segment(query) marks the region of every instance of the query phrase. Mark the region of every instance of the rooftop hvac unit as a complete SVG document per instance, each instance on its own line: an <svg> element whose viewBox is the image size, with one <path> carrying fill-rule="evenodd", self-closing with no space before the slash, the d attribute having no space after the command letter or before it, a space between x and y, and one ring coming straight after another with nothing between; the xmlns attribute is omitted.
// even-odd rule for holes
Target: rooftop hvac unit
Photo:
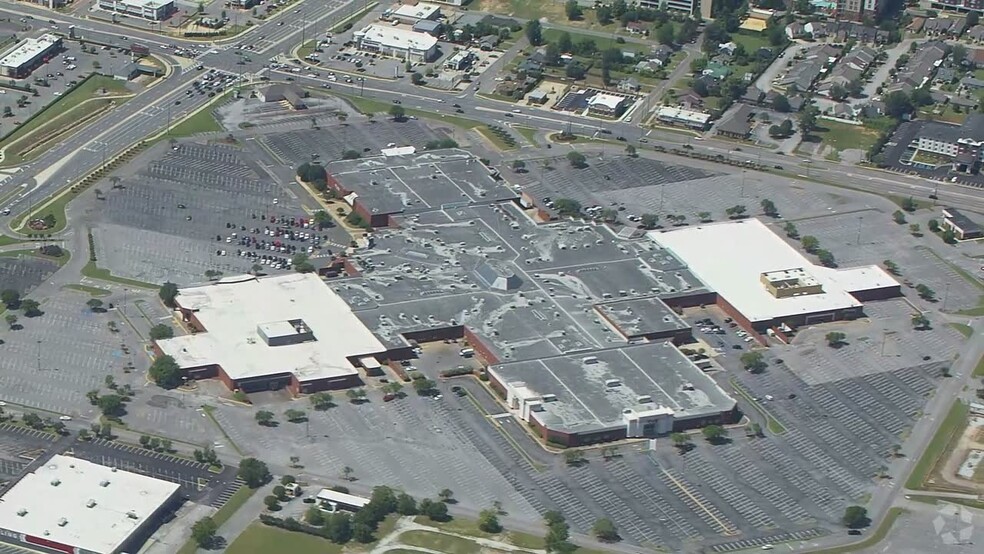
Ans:
<svg viewBox="0 0 984 554"><path fill-rule="evenodd" d="M93 499L89 499L86 503L86 507L88 508L92 508L96 506L96 501Z"/></svg>
<svg viewBox="0 0 984 554"><path fill-rule="evenodd" d="M26 509L22 508L17 511L17 515L22 517L27 515L28 511Z"/></svg>
<svg viewBox="0 0 984 554"><path fill-rule="evenodd" d="M594 356L589 356L582 359L582 363L587 364L593 364L598 362L598 358Z"/></svg>
<svg viewBox="0 0 984 554"><path fill-rule="evenodd" d="M609 379L605 381L605 386L608 387L617 387L621 384L619 380L617 379Z"/></svg>
<svg viewBox="0 0 984 554"><path fill-rule="evenodd" d="M63 527L67 525L68 521L67 519L63 517L58 520L58 525L61 527Z"/></svg>
<svg viewBox="0 0 984 554"><path fill-rule="evenodd" d="M49 483L53 486L58 486L62 483L61 482L59 479L55 478Z"/></svg>
<svg viewBox="0 0 984 554"><path fill-rule="evenodd" d="M649 395L642 395L637 398L637 402L641 404L649 403L653 403L652 397Z"/></svg>
<svg viewBox="0 0 984 554"><path fill-rule="evenodd" d="M126 514L128 518L136 520L137 518L138 520L138 515L133 511L128 511Z"/></svg>
<svg viewBox="0 0 984 554"><path fill-rule="evenodd" d="M110 481L108 480L103 480L99 483L101 487L108 487L110 483Z"/></svg>
<svg viewBox="0 0 984 554"><path fill-rule="evenodd" d="M557 401L557 397L555 394L549 393L551 394L546 394L542 395L542 401L545 402L553 402Z"/></svg>

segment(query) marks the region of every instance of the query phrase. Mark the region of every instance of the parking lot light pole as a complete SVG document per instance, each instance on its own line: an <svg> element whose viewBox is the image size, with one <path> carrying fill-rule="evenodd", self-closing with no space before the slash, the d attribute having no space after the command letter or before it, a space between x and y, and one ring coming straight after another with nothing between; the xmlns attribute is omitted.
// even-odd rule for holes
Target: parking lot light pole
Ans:
<svg viewBox="0 0 984 554"><path fill-rule="evenodd" d="M41 369L41 350L42 340L38 338L37 343L37 369L40 373Z"/></svg>
<svg viewBox="0 0 984 554"><path fill-rule="evenodd" d="M360 84L360 97L364 96L364 86L365 80L364 76L359 78Z"/></svg>

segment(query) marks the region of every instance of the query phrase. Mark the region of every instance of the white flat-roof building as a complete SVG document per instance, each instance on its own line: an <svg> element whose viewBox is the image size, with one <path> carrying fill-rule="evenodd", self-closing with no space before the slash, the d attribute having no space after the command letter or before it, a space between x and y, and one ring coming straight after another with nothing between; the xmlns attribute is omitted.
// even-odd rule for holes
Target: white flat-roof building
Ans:
<svg viewBox="0 0 984 554"><path fill-rule="evenodd" d="M816 265L772 231L757 218L739 221L705 224L669 231L649 231L649 238L679 257L701 281L717 293L719 305L738 321L759 331L782 324L800 325L861 316L863 301L898 296L901 292L900 284L885 271L876 265L845 269L829 268Z"/></svg>
<svg viewBox="0 0 984 554"><path fill-rule="evenodd" d="M657 119L663 123L697 129L706 129L712 115L706 113L687 110L677 107L663 106L657 112Z"/></svg>
<svg viewBox="0 0 984 554"><path fill-rule="evenodd" d="M174 508L179 489L178 484L101 465L65 455L55 455L46 463L33 472L25 475L0 498L0 540L29 548L47 551L86 554L112 554L138 551L143 541L159 526L162 515Z"/></svg>
<svg viewBox="0 0 984 554"><path fill-rule="evenodd" d="M184 319L200 333L156 341L158 353L172 356L189 377L218 377L230 388L249 392L287 387L297 393L352 386L360 383L357 369L360 359L386 355L387 349L371 331L356 317L343 299L317 275L300 273L264 278L249 276L230 277L208 285L182 289L176 301Z"/></svg>
<svg viewBox="0 0 984 554"><path fill-rule="evenodd" d="M589 99L587 104L589 113L609 117L616 117L621 115L632 101L629 97L605 93L598 93Z"/></svg>
<svg viewBox="0 0 984 554"><path fill-rule="evenodd" d="M127 15L141 18L153 21L161 21L167 19L175 10L174 0L99 0L98 3L99 8Z"/></svg>
<svg viewBox="0 0 984 554"><path fill-rule="evenodd" d="M16 78L22 78L27 76L49 56L57 52L62 47L62 38L53 34L44 34L39 37L25 39L9 50L0 59L0 71L5 77Z"/></svg>
<svg viewBox="0 0 984 554"><path fill-rule="evenodd" d="M380 53L384 55L412 61L424 62L432 60L437 52L438 38L428 34L386 25L372 24L353 34L358 48L362 50Z"/></svg>
<svg viewBox="0 0 984 554"><path fill-rule="evenodd" d="M390 12L389 17L402 23L412 25L422 20L437 20L441 15L440 6L434 4L424 3L418 3L414 5L410 4L402 4L396 9Z"/></svg>

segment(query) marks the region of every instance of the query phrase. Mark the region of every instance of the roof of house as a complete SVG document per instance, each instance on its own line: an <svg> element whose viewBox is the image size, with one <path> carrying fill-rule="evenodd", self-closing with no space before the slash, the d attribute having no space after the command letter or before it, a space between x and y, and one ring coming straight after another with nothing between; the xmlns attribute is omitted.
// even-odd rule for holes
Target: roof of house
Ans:
<svg viewBox="0 0 984 554"><path fill-rule="evenodd" d="M752 128L751 119L755 112L752 106L745 104L738 104L737 109L734 110L720 122L717 127L717 132L726 134L735 135L746 136L750 133Z"/></svg>

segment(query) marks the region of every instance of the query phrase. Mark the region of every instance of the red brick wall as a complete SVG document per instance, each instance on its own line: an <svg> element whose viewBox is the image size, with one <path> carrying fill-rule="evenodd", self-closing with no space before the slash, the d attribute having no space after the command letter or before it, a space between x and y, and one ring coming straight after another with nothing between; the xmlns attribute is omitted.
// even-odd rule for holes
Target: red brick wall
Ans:
<svg viewBox="0 0 984 554"><path fill-rule="evenodd" d="M500 363L499 359L485 343L468 327L464 327L464 337L468 342L469 346L475 351L476 355L486 366Z"/></svg>

